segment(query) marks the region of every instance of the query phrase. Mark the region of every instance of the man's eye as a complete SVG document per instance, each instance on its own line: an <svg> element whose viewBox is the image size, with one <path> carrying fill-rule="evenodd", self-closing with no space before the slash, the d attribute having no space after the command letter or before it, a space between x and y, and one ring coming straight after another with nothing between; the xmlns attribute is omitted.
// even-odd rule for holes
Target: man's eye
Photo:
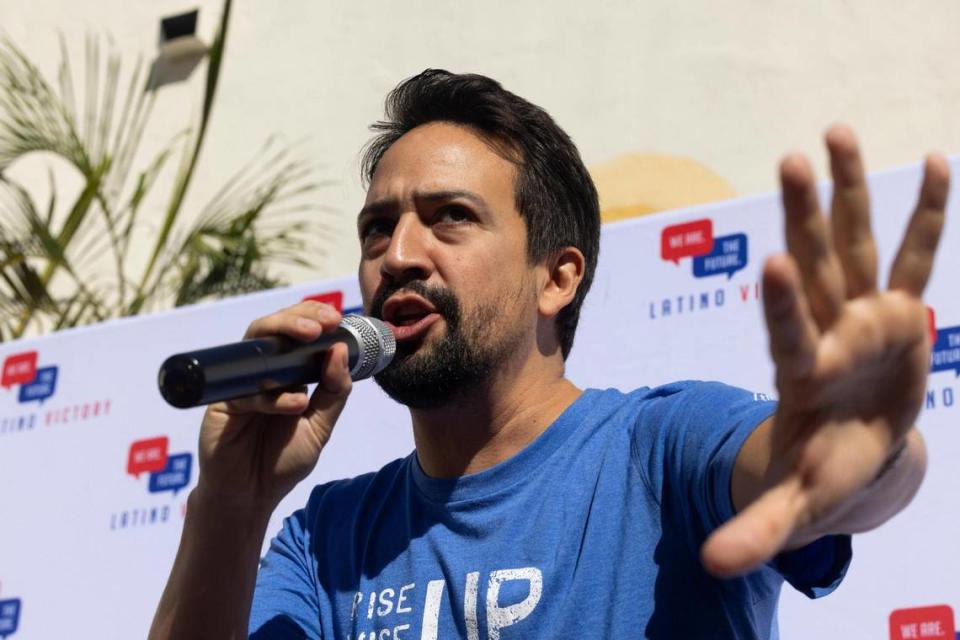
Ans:
<svg viewBox="0 0 960 640"><path fill-rule="evenodd" d="M361 239L364 240L372 236L381 235L388 235L391 233L393 225L390 221L381 219L375 219L369 221L362 226L360 234Z"/></svg>
<svg viewBox="0 0 960 640"><path fill-rule="evenodd" d="M464 222L471 219L471 215L469 211L459 206L449 205L438 209L436 219L441 222Z"/></svg>

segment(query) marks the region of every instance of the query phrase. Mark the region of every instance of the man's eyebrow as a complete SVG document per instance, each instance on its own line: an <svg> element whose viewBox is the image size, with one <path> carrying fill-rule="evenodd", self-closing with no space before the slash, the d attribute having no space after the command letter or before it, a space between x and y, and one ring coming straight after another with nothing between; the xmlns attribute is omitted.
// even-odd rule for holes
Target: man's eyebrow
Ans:
<svg viewBox="0 0 960 640"><path fill-rule="evenodd" d="M386 199L384 200L375 201L365 205L360 211L357 217L358 221L367 216L379 214L380 215L386 215L396 209L396 204L394 200Z"/></svg>
<svg viewBox="0 0 960 640"><path fill-rule="evenodd" d="M478 195L470 191L464 190L437 190L439 191L419 192L415 192L413 197L417 200L422 200L430 202L460 199L465 199L479 207L486 208L486 202Z"/></svg>
<svg viewBox="0 0 960 640"><path fill-rule="evenodd" d="M438 190L434 191L414 191L414 199L418 201L433 202L466 199L476 206L485 210L488 204L478 195L468 190ZM398 206L396 200L391 198L387 198L369 203L362 208L358 215L358 219L372 215L388 215L394 213Z"/></svg>

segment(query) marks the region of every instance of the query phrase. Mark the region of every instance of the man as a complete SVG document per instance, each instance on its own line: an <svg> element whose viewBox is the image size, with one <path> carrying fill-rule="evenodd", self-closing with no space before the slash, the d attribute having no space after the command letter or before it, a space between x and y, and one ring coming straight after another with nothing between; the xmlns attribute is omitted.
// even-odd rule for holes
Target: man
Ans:
<svg viewBox="0 0 960 640"><path fill-rule="evenodd" d="M856 143L849 129L834 126L826 135L835 185L830 222L820 213L811 169L804 158L790 155L781 166L789 255L770 258L763 272L764 303L780 403L756 402L752 394L717 383L681 383L627 393L579 389L564 377L564 363L598 256L599 218L595 191L571 141L544 112L484 77L429 70L395 88L363 163L370 185L358 222L362 252L359 275L366 310L392 324L399 346L396 362L377 376L381 387L410 409L417 451L373 474L316 487L305 509L288 518L257 573L258 557L269 516L281 498L313 469L351 389L344 348L330 352L317 391L293 390L210 406L200 431L200 479L189 500L181 546L153 626L151 637L316 638L732 638L776 638L776 602L783 579L814 598L835 588L850 559L849 534L876 527L902 509L917 491L925 469L924 444L912 424L922 403L929 352L922 296L943 222L949 170L941 156L928 157L920 198L892 271L888 291L876 290L876 254L870 230L868 196ZM309 341L334 328L341 317L329 306L305 302L252 323L246 336L282 334Z"/></svg>

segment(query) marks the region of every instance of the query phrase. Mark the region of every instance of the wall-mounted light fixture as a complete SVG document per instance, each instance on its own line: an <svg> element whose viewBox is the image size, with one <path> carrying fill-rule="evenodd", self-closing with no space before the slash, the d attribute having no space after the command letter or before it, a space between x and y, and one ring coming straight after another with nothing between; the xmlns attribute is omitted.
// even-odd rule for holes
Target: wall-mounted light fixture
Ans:
<svg viewBox="0 0 960 640"><path fill-rule="evenodd" d="M159 57L169 59L185 57L200 57L208 51L209 47L197 34L197 28L199 9L167 17L161 19L159 43Z"/></svg>

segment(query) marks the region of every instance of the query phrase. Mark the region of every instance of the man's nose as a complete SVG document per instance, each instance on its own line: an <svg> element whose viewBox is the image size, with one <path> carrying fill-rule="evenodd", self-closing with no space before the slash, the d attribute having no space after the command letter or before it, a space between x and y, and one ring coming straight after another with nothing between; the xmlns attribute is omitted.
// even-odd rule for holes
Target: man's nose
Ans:
<svg viewBox="0 0 960 640"><path fill-rule="evenodd" d="M396 281L427 280L432 272L432 264L429 253L430 241L430 229L424 225L416 214L412 212L400 216L393 230L389 245L381 263L381 272Z"/></svg>

